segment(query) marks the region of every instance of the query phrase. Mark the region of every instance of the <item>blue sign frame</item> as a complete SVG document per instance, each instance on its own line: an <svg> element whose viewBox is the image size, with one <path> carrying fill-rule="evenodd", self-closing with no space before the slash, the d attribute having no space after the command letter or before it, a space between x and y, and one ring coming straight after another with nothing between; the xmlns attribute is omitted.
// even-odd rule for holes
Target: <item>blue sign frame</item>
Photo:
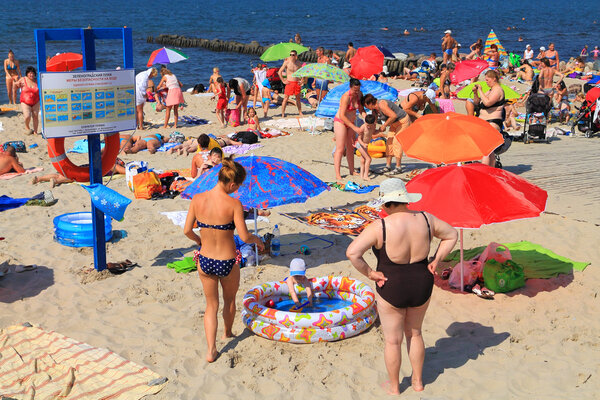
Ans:
<svg viewBox="0 0 600 400"><path fill-rule="evenodd" d="M84 71L96 71L96 57L95 40L121 40L123 48L123 63L125 69L133 69L133 50L132 29L126 28L110 28L38 29L34 30L37 53L37 65L39 73L46 72L46 41L80 41L82 50ZM104 225L104 213L95 207L92 201L92 216L94 236L94 267L99 271L106 269L106 247ZM88 135L88 144L90 183L102 184L101 148L99 134ZM41 86L38 93L42 94Z"/></svg>

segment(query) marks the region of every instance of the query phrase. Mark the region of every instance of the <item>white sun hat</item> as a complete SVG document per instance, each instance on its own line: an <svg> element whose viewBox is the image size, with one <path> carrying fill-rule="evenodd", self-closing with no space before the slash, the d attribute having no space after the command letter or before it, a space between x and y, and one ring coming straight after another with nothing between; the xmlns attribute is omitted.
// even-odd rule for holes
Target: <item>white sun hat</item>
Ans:
<svg viewBox="0 0 600 400"><path fill-rule="evenodd" d="M443 33L446 34L450 34L453 32L451 30L447 30Z"/></svg>
<svg viewBox="0 0 600 400"><path fill-rule="evenodd" d="M291 276L295 276L299 275L304 276L306 271L306 267L305 262L302 258L294 258L290 263L290 274Z"/></svg>
<svg viewBox="0 0 600 400"><path fill-rule="evenodd" d="M404 183L401 179L395 178L389 178L380 183L380 195L379 199L384 203L390 202L409 203L413 203L418 201L422 198L422 194L418 193L408 193Z"/></svg>

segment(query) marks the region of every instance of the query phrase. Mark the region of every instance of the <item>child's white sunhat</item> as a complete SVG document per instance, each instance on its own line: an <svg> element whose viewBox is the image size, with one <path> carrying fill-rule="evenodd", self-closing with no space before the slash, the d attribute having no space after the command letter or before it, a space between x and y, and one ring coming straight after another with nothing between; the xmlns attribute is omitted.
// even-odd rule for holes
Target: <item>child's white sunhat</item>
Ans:
<svg viewBox="0 0 600 400"><path fill-rule="evenodd" d="M290 276L294 276L298 275L305 276L306 268L305 261L301 258L295 258L291 261L290 266Z"/></svg>
<svg viewBox="0 0 600 400"><path fill-rule="evenodd" d="M409 193L406 188L404 183L401 179L395 178L390 178L381 182L380 187L380 200L384 203L390 202L409 203L413 203L418 201L422 198L422 194L418 193Z"/></svg>

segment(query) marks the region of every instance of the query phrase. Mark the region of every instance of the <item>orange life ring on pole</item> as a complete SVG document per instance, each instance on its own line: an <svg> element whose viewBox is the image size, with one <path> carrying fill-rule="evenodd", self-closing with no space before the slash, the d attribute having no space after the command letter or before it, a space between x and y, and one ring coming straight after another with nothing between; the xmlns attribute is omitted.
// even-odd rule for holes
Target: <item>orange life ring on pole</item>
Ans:
<svg viewBox="0 0 600 400"><path fill-rule="evenodd" d="M47 142L48 151L52 164L57 171L65 176L78 182L89 182L89 166L78 166L68 159L64 146L64 138L49 138ZM105 147L101 158L102 162L102 176L108 173L114 166L120 149L120 134L117 132L105 136Z"/></svg>

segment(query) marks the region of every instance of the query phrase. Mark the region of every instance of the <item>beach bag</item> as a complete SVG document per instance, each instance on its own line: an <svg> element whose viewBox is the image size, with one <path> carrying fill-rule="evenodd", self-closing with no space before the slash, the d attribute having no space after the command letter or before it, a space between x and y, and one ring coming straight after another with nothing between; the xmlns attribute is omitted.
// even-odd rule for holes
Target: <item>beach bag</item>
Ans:
<svg viewBox="0 0 600 400"><path fill-rule="evenodd" d="M464 286L470 285L474 285L480 275L481 275L482 265L479 261L475 259L476 260L463 261L464 268L463 283ZM459 262L452 270L449 279L449 283L451 287L459 289L461 288L461 263Z"/></svg>
<svg viewBox="0 0 600 400"><path fill-rule="evenodd" d="M125 165L126 175L126 179L128 186L131 191L134 191L133 177L139 173L144 172L148 170L148 163L144 161L133 161L129 162Z"/></svg>
<svg viewBox="0 0 600 400"><path fill-rule="evenodd" d="M135 198L140 199L148 199L152 198L152 194L162 192L163 190L161 183L156 173L152 172L142 172L133 176L133 180L134 194Z"/></svg>
<svg viewBox="0 0 600 400"><path fill-rule="evenodd" d="M503 263L508 260L512 259L510 251L507 247L501 244L495 242L491 242L481 254L477 260L484 264L488 260L493 259L499 262L499 263Z"/></svg>
<svg viewBox="0 0 600 400"><path fill-rule="evenodd" d="M240 125L240 110L238 109L228 109L226 112L226 118L228 122L228 125L232 127L236 127Z"/></svg>
<svg viewBox="0 0 600 400"><path fill-rule="evenodd" d="M485 286L489 289L496 292L503 293L509 292L525 286L525 278L523 268L511 260L507 260L502 263L492 259L485 262L483 269L483 277Z"/></svg>
<svg viewBox="0 0 600 400"><path fill-rule="evenodd" d="M253 144L258 142L258 136L255 132L251 131L241 131L236 133L230 138L234 141L238 141L244 144Z"/></svg>
<svg viewBox="0 0 600 400"><path fill-rule="evenodd" d="M2 151L6 151L6 150L9 145L14 147L16 152L25 153L26 151L26 147L24 142L22 141L11 141L4 143L2 146Z"/></svg>

